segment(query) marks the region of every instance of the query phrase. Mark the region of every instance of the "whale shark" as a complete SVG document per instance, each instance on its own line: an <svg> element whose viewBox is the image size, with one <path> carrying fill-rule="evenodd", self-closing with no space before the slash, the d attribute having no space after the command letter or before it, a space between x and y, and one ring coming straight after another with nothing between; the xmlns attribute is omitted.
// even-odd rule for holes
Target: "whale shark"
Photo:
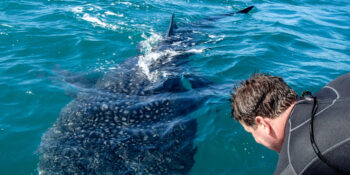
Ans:
<svg viewBox="0 0 350 175"><path fill-rule="evenodd" d="M208 97L202 92L210 86L211 82L192 73L184 73L184 64L189 56L196 53L191 52L190 45L194 42L193 33L187 28L183 29L175 23L175 15L172 13L168 29L162 41L147 55L140 55L127 59L101 77L92 88L82 91L68 104L62 110L59 116L52 126L43 135L38 149L39 155L38 172L43 175L62 174L121 174L125 175L144 174L187 174L193 166L196 149L193 143L197 129L197 120L189 115L199 108ZM209 21L240 13L248 13L254 6L239 11L204 19Z"/></svg>

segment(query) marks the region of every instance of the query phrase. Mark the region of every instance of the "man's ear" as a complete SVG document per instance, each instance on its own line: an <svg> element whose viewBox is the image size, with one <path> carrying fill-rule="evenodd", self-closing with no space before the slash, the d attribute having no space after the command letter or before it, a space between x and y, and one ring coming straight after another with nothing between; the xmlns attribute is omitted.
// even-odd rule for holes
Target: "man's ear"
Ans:
<svg viewBox="0 0 350 175"><path fill-rule="evenodd" d="M259 126L262 127L263 130L266 131L267 134L270 134L272 131L272 127L269 121L270 121L270 119L265 117L259 116L258 115L255 119L255 121L258 126L259 128Z"/></svg>

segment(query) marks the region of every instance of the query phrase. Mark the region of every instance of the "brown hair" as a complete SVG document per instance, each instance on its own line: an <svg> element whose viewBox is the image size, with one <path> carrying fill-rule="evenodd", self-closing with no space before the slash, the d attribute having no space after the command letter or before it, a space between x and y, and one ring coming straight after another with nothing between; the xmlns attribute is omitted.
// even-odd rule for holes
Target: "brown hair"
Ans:
<svg viewBox="0 0 350 175"><path fill-rule="evenodd" d="M245 81L241 82L240 86L234 87L232 95L232 114L235 120L243 122L249 126L255 126L255 116L261 116L271 118L275 118L286 110L292 103L296 101L298 97L297 93L286 84L281 77L273 76L266 74L255 73L252 77Z"/></svg>

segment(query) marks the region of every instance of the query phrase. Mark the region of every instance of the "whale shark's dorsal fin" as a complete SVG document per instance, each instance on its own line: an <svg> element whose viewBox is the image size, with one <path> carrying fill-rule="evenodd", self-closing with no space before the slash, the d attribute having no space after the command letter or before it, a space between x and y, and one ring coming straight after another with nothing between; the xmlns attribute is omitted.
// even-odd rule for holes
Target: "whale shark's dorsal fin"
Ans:
<svg viewBox="0 0 350 175"><path fill-rule="evenodd" d="M169 37L173 35L174 31L174 29L176 29L177 28L176 23L174 20L175 14L174 16L174 12L171 17L171 19L168 30L167 35L167 37Z"/></svg>

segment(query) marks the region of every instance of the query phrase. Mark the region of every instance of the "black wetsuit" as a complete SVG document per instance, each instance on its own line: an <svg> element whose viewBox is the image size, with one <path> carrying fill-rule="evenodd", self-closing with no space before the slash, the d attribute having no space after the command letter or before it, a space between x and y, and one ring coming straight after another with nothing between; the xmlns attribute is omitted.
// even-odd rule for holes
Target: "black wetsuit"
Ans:
<svg viewBox="0 0 350 175"><path fill-rule="evenodd" d="M331 165L341 170L345 174L350 174L350 72L334 80L324 87L318 92L313 95L317 98L318 107L313 121L314 133L314 138L317 145L322 154ZM333 169L328 166L318 158L311 145L310 136L310 122L311 114L314 102L313 98L301 98L294 107L290 115L286 125L284 142L280 153L278 163L275 174L287 175L294 174L303 174L328 175L337 174Z"/></svg>

